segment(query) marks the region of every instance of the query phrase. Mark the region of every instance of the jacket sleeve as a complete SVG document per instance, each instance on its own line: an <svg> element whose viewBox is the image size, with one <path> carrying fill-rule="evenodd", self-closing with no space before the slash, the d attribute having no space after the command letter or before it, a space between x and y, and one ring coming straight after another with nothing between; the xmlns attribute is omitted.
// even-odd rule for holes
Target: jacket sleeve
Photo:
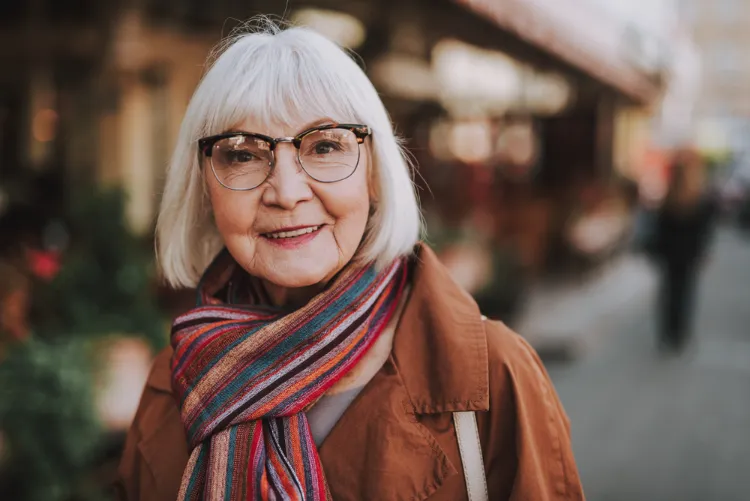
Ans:
<svg viewBox="0 0 750 501"><path fill-rule="evenodd" d="M483 438L487 479L490 499L508 499L512 501L583 501L584 496L572 450L569 421L545 369L537 354L527 342L500 323L488 322L487 329L490 375L490 411L478 417L480 432Z"/></svg>

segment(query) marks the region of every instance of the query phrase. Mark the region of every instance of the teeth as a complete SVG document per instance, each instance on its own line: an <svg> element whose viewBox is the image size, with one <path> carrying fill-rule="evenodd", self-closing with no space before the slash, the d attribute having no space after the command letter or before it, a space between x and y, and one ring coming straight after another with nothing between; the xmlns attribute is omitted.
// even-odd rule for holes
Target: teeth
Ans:
<svg viewBox="0 0 750 501"><path fill-rule="evenodd" d="M297 230L290 231L284 232L279 232L266 234L267 237L275 239L286 238L290 238L299 236L311 233L318 230L321 226L316 226L314 227L310 227Z"/></svg>

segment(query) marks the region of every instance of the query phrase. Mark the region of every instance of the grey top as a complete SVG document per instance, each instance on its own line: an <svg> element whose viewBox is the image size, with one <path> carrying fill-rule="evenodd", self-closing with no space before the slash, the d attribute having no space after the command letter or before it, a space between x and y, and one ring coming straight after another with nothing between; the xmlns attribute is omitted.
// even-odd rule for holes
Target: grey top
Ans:
<svg viewBox="0 0 750 501"><path fill-rule="evenodd" d="M360 386L342 392L337 394L324 396L307 412L307 416L313 438L316 446L320 446L349 406L362 390L365 386Z"/></svg>

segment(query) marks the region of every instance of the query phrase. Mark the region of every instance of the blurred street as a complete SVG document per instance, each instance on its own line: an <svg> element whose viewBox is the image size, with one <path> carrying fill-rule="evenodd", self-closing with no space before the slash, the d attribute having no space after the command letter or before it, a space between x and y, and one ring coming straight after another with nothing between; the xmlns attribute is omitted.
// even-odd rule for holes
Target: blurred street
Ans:
<svg viewBox="0 0 750 501"><path fill-rule="evenodd" d="M701 283L695 328L695 342L683 357L661 357L655 349L654 311L651 295L629 305L630 310L613 316L608 328L600 332L600 340L574 364L550 364L549 370L571 420L574 446L587 498L592 501L747 500L750 489L750 293L750 240L726 229L719 232Z"/></svg>

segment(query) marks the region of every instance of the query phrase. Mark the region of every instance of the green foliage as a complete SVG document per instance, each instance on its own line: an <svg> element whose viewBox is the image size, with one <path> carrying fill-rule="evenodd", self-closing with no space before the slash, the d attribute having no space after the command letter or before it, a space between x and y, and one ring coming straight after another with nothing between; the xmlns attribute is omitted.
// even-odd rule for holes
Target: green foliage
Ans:
<svg viewBox="0 0 750 501"><path fill-rule="evenodd" d="M105 436L94 408L94 387L97 371L93 347L112 334L144 337L156 350L168 342L163 319L157 305L152 250L128 231L124 215L124 195L119 189L100 190L88 187L74 194L67 214L63 216L71 244L64 252L60 271L51 282L37 281L33 290L31 323L33 332L30 339L9 348L0 360L0 430L4 437L5 460L0 463L0 498L5 499L59 501L103 499L99 487L91 479L91 471L101 457Z"/></svg>
<svg viewBox="0 0 750 501"><path fill-rule="evenodd" d="M154 271L150 250L127 229L124 214L124 195L120 189L111 188L99 191L91 190L87 196L74 197L70 212L70 228L73 245L66 254L62 269L52 282L35 290L34 304L35 330L39 336L48 337L64 331L80 337L94 337L114 333L144 335L155 348L161 348L166 341L161 314L157 307L157 300L153 289Z"/></svg>
<svg viewBox="0 0 750 501"><path fill-rule="evenodd" d="M3 490L14 499L33 501L80 499L94 499L85 484L85 470L90 466L101 443L101 428L95 417L91 379L91 358L84 342L73 337L53 342L33 339L18 345L0 365L0 424L5 440L7 464L3 472L4 481Z"/></svg>

